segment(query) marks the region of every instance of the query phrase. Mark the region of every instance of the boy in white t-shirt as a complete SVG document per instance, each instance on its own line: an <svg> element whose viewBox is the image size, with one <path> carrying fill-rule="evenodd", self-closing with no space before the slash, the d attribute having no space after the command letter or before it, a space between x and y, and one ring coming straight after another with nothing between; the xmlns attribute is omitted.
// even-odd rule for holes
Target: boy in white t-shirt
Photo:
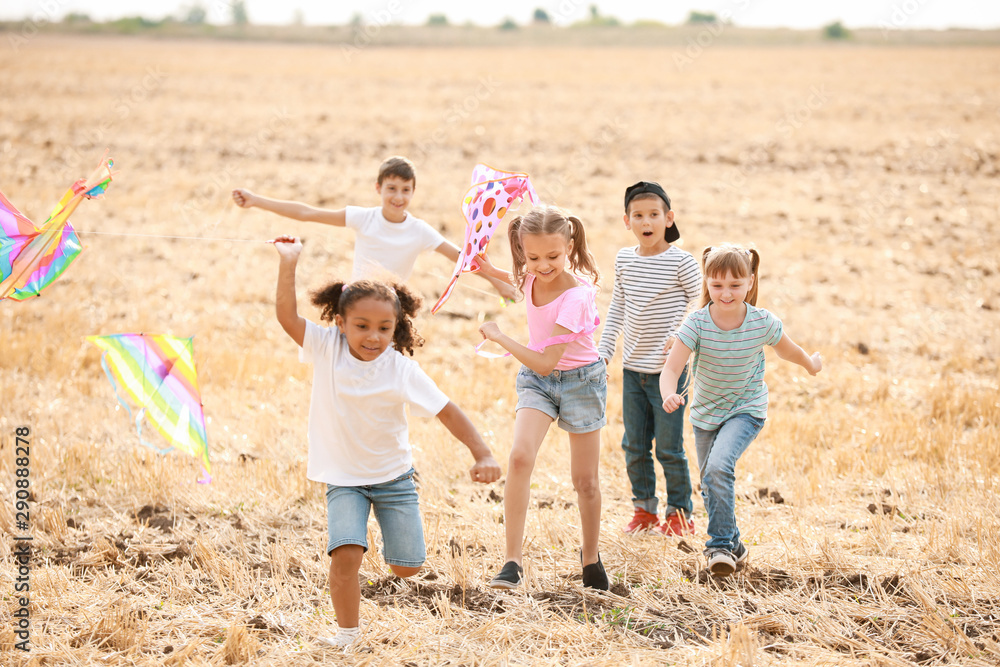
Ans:
<svg viewBox="0 0 1000 667"><path fill-rule="evenodd" d="M411 161L404 157L394 156L384 161L380 167L375 189L381 198L381 207L366 207L350 206L336 210L313 207L299 202L278 200L260 196L244 188L233 189L232 197L241 208L257 207L295 220L317 222L338 227L350 227L356 231L354 261L351 280L387 278L386 271L399 280L409 280L415 260L422 252L436 251L454 263L459 257L459 249L426 222L411 215L407 209L415 190L415 169ZM512 286L498 279L483 275L495 288L502 298L512 300L517 296Z"/></svg>

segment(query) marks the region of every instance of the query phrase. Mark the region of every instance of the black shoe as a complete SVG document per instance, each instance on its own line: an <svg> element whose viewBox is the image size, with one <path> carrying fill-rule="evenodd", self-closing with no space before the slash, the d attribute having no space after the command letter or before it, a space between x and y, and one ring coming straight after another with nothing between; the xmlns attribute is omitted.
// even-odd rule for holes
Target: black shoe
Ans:
<svg viewBox="0 0 1000 667"><path fill-rule="evenodd" d="M610 586L608 578L599 554L597 562L583 567L583 571L582 580L585 587L603 591L608 591Z"/></svg>
<svg viewBox="0 0 1000 667"><path fill-rule="evenodd" d="M736 566L738 568L747 560L749 550L742 541L737 541L736 547L732 551Z"/></svg>
<svg viewBox="0 0 1000 667"><path fill-rule="evenodd" d="M504 565L501 570L489 583L489 587L496 589L512 589L516 588L521 584L523 568L513 561L507 561Z"/></svg>

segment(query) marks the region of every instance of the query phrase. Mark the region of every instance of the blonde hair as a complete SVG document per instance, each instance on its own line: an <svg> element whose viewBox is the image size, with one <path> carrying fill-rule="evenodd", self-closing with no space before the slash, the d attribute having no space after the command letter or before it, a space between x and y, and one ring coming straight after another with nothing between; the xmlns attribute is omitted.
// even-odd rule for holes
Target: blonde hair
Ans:
<svg viewBox="0 0 1000 667"><path fill-rule="evenodd" d="M711 303L708 289L708 279L716 277L723 277L728 273L738 279L753 277L753 283L747 294L745 301L751 305L756 305L758 293L760 257L756 249L743 247L735 244L727 243L718 246L708 247L704 250L702 259L703 267L703 278L701 308Z"/></svg>
<svg viewBox="0 0 1000 667"><path fill-rule="evenodd" d="M569 254L570 269L574 272L581 271L589 276L595 286L599 284L600 274L594 257L588 249L584 227L580 219L555 206L541 205L522 216L517 216L508 225L508 235L512 256L514 284L522 291L526 274L526 255L520 238L526 234L540 235L549 234L562 234L567 242L572 242L572 249Z"/></svg>

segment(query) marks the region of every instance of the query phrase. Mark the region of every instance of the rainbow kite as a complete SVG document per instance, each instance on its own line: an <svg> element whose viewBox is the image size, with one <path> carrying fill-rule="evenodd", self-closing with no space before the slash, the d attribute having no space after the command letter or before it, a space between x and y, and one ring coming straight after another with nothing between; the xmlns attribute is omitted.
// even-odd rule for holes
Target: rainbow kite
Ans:
<svg viewBox="0 0 1000 667"><path fill-rule="evenodd" d="M0 299L10 298L20 301L35 297L61 274L82 250L79 238L67 219L84 199L93 199L102 195L111 181L113 161L102 158L101 163L89 179L79 179L64 195L41 228L37 227L14 207L0 191Z"/></svg>
<svg viewBox="0 0 1000 667"><path fill-rule="evenodd" d="M141 442L162 454L177 448L199 459L204 473L199 483L211 482L210 465L204 416L194 364L192 338L179 338L167 335L120 334L104 336L90 336L85 339L103 350L102 365L122 406L132 415L131 410L118 391L119 385L139 408L134 420ZM142 439L141 421L145 414L160 433L172 444L169 448L159 448Z"/></svg>
<svg viewBox="0 0 1000 667"><path fill-rule="evenodd" d="M432 309L432 313L436 313L449 297L462 273L478 270L478 266L474 266L476 255L485 252L489 242L514 200L523 200L526 193L533 203L538 203L538 197L526 173L502 171L481 163L475 166L472 173L471 186L463 199L462 210L467 222L465 238L452 278L444 292Z"/></svg>

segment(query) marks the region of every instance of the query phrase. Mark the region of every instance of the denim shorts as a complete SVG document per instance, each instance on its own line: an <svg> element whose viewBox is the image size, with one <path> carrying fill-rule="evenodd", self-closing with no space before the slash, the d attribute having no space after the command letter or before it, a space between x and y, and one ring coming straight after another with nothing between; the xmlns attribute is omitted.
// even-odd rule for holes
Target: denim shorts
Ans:
<svg viewBox="0 0 1000 667"><path fill-rule="evenodd" d="M427 559L417 493L413 480L414 471L412 467L407 473L395 479L379 484L360 486L341 486L327 485L327 499L329 539L327 553L343 545L361 545L367 552L367 525L370 509L374 508L375 517L382 531L383 555L386 564L408 567L419 567Z"/></svg>
<svg viewBox="0 0 1000 667"><path fill-rule="evenodd" d="M533 408L557 420L559 427L570 433L588 433L602 428L606 423L607 367L602 358L588 365L565 371L554 370L547 376L541 376L523 365L517 376L516 387L518 399L516 409Z"/></svg>

